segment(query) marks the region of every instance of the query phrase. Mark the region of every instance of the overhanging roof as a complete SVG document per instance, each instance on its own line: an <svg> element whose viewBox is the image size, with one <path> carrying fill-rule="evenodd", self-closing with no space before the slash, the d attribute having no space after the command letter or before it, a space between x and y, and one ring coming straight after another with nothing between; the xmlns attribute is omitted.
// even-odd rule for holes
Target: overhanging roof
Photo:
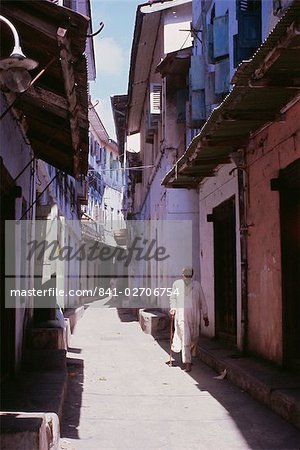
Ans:
<svg viewBox="0 0 300 450"><path fill-rule="evenodd" d="M119 151L122 155L124 152L125 127L126 123L126 112L127 108L128 96L126 95L116 95L111 97L111 103L113 114L116 132L117 140L119 148Z"/></svg>
<svg viewBox="0 0 300 450"><path fill-rule="evenodd" d="M87 73L86 60L84 55L87 31L89 19L69 9L44 0L38 1L16 1L12 0L1 4L1 13L13 23L18 30L23 51L29 57L39 62L38 68L31 72L33 79L53 58L53 63L48 67L43 75L25 92L19 95L14 106L14 111L24 129L37 158L43 159L54 166L75 177L87 172L88 150L88 114ZM11 33L7 27L3 26L1 30L1 56L10 54L13 44ZM9 104L15 99L15 95L9 92L5 92Z"/></svg>
<svg viewBox="0 0 300 450"><path fill-rule="evenodd" d="M139 6L141 6L141 12L144 13L151 13L155 11L162 11L167 9L171 7L170 6L174 7L179 6L188 2L192 0L150 0L149 2Z"/></svg>
<svg viewBox="0 0 300 450"><path fill-rule="evenodd" d="M300 3L295 1L250 61L244 62L240 65L233 79L234 87L225 99L212 113L198 135L194 138L184 154L167 174L161 183L167 187L180 188L194 188L205 178L214 175L214 170L218 165L229 162L229 154L245 145L251 134L267 123L277 119L282 108L300 93L300 65L296 62L300 60Z"/></svg>
<svg viewBox="0 0 300 450"><path fill-rule="evenodd" d="M140 6L137 7L136 18L134 33L134 37L132 46L130 67L128 89L127 130L128 134L133 134L139 131L145 97L147 90L152 61L152 55L155 47L156 37L158 32L161 15L161 12L154 12L150 14L143 14L140 10Z"/></svg>
<svg viewBox="0 0 300 450"><path fill-rule="evenodd" d="M188 47L183 49L168 53L164 59L160 62L155 71L161 73L161 76L164 77L168 75L184 75L189 68L190 62L190 58L192 54L192 47Z"/></svg>

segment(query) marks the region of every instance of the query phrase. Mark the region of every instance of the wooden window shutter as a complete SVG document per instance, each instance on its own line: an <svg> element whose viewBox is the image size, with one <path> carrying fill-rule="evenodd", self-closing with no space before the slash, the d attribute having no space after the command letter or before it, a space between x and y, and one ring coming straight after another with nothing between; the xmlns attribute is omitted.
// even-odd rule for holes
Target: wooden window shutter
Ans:
<svg viewBox="0 0 300 450"><path fill-rule="evenodd" d="M214 58L219 58L226 57L229 53L229 33L228 18L228 14L223 16L215 17L213 23L213 54Z"/></svg>
<svg viewBox="0 0 300 450"><path fill-rule="evenodd" d="M230 67L229 58L225 58L227 59L223 59L216 63L215 68L215 91L216 95L227 93L229 92L230 88Z"/></svg>
<svg viewBox="0 0 300 450"><path fill-rule="evenodd" d="M204 57L201 55L192 55L191 57L190 78L191 89L194 91L198 91L204 89L205 87L205 72Z"/></svg>

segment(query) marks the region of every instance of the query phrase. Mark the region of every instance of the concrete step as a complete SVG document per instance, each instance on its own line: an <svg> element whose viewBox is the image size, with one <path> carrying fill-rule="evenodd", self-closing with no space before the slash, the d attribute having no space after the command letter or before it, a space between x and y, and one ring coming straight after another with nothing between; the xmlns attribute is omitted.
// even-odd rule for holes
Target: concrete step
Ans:
<svg viewBox="0 0 300 450"><path fill-rule="evenodd" d="M169 320L167 315L160 311L148 309L139 309L139 322L142 329L146 334L150 334L156 338L160 337L168 327Z"/></svg>
<svg viewBox="0 0 300 450"><path fill-rule="evenodd" d="M33 371L40 370L38 371L57 370L66 370L66 350L62 349L25 349L23 355L23 361L22 366L24 370L29 371Z"/></svg>
<svg viewBox="0 0 300 450"><path fill-rule="evenodd" d="M56 413L61 420L63 404L66 392L68 375L66 369L46 371L24 371L20 372L17 379L6 382L2 389L1 396L1 411L20 411L33 413L46 412Z"/></svg>
<svg viewBox="0 0 300 450"><path fill-rule="evenodd" d="M288 421L300 429L300 378L256 358L239 355L231 349L225 348L217 342L201 337L197 349L197 354L200 359L221 374L226 368L226 376L231 382L250 394L254 398L274 411Z"/></svg>
<svg viewBox="0 0 300 450"><path fill-rule="evenodd" d="M1 450L57 450L59 446L60 433L58 416L54 413L38 413L16 412L0 412L1 432Z"/></svg>
<svg viewBox="0 0 300 450"><path fill-rule="evenodd" d="M52 327L39 327L29 328L27 331L27 340L26 344L27 348L34 349L67 349L67 332L66 328L56 327Z"/></svg>
<svg viewBox="0 0 300 450"><path fill-rule="evenodd" d="M84 313L84 306L80 306L76 308L68 308L64 310L64 317L69 320L71 334L72 333L74 332L74 329L78 321L83 317Z"/></svg>

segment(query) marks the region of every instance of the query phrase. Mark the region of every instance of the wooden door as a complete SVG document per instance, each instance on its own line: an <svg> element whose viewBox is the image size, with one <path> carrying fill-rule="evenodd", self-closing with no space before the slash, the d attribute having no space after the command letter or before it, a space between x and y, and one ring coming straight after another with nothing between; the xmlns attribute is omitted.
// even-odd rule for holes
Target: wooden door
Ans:
<svg viewBox="0 0 300 450"><path fill-rule="evenodd" d="M283 298L283 338L284 360L286 365L291 368L300 373L300 158L285 169L281 171L279 179L280 193L281 236L282 252L282 276Z"/></svg>
<svg viewBox="0 0 300 450"><path fill-rule="evenodd" d="M232 343L236 344L237 321L236 274L236 239L235 198L233 197L213 209L214 237L214 266L215 288L215 307L216 329L216 336L228 340Z"/></svg>

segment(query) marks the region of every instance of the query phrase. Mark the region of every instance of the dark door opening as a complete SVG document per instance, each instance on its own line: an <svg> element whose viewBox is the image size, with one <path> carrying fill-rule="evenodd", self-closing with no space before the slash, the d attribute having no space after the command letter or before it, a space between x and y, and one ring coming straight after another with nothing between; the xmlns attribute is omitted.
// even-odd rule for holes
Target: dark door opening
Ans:
<svg viewBox="0 0 300 450"><path fill-rule="evenodd" d="M8 220L15 220L15 199L14 184L9 174L2 163L2 158L0 158L0 176L1 180L0 195L0 269L1 273L0 282L0 312L1 342L0 350L1 352L0 378L2 383L14 374L15 368L15 308L5 308L6 289L5 282L5 268L4 264L5 260L5 222ZM10 249L12 255L14 255L14 248Z"/></svg>
<svg viewBox="0 0 300 450"><path fill-rule="evenodd" d="M283 309L283 345L284 361L285 365L294 370L300 374L300 270L300 159L299 159L280 172L280 204L281 226L282 264Z"/></svg>
<svg viewBox="0 0 300 450"><path fill-rule="evenodd" d="M236 237L235 198L233 197L213 209L214 237L214 265L215 287L215 302L216 336L229 342L236 345L237 322L236 273Z"/></svg>

